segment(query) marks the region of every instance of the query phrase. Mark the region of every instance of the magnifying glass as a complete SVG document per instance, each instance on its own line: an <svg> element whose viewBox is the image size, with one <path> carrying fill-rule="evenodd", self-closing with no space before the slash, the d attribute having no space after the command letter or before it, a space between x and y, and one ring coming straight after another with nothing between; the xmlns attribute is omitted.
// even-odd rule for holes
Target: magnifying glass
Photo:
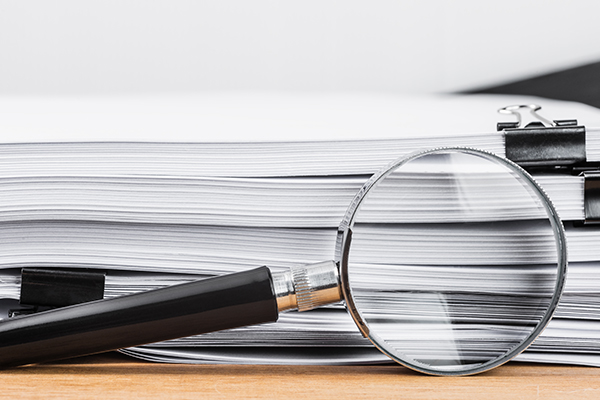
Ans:
<svg viewBox="0 0 600 400"><path fill-rule="evenodd" d="M412 369L433 375L465 375L483 372L507 362L528 347L547 325L557 307L564 284L567 265L566 242L563 228L552 202L529 174L512 162L487 152L465 148L441 148L414 153L396 161L369 179L353 199L339 227L334 259L311 265L295 267L285 272L273 273L266 267L106 300L101 300L13 318L0 323L0 366L7 367L56 360L237 327L277 321L279 312L291 310L304 311L342 301L363 335L392 359Z"/></svg>

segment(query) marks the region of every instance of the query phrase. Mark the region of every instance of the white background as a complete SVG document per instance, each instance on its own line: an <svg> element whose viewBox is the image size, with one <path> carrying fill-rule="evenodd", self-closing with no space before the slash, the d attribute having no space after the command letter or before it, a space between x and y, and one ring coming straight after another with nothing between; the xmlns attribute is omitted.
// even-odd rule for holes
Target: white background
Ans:
<svg viewBox="0 0 600 400"><path fill-rule="evenodd" d="M284 1L254 0L192 1L109 0L97 1L62 0L10 1L0 0L0 94L98 94L228 91L362 91L397 93L424 93L447 92L497 84L600 60L600 2L592 0L548 1L519 0L490 1L464 0L447 1L325 0Z"/></svg>

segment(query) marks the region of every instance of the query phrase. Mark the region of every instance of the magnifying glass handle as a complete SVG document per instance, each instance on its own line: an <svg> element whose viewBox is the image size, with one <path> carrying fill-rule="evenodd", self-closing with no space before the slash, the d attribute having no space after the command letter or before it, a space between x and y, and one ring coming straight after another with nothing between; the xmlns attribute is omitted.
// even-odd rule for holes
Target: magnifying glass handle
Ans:
<svg viewBox="0 0 600 400"><path fill-rule="evenodd" d="M164 288L116 298L91 302L20 317L0 322L0 367L4 368L13 366L44 362L103 352L138 345L237 327L276 321L278 317L278 308L270 270L266 266L252 270Z"/></svg>

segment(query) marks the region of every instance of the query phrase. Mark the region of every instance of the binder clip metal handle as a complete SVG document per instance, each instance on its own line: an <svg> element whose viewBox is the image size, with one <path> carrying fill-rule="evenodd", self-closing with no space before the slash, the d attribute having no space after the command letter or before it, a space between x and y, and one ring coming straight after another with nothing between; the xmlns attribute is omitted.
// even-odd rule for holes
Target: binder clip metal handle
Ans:
<svg viewBox="0 0 600 400"><path fill-rule="evenodd" d="M534 104L530 104L526 105L513 105L504 107L499 109L498 112L502 114L514 115L518 121L514 122L499 122L497 126L497 130L514 129L533 126L542 127L549 127L558 126L557 122L548 120L537 113L541 108L541 106ZM526 110L529 110L529 116L525 115L529 118L527 123L523 123L524 115Z"/></svg>

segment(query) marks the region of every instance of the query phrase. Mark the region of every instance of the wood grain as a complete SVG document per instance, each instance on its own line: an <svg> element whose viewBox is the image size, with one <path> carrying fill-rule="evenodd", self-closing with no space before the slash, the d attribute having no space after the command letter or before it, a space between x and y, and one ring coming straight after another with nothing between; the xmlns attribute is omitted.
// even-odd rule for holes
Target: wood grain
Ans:
<svg viewBox="0 0 600 400"><path fill-rule="evenodd" d="M373 399L388 398L415 399L505 399L510 398L539 399L600 399L600 368L511 363L482 375L452 378L423 376L399 366L277 366L153 364L136 361L117 354L109 354L83 358L66 362L24 367L0 372L1 385L0 398L23 399L82 399L91 398L114 399L182 399L217 398L286 398L302 400L345 398Z"/></svg>

